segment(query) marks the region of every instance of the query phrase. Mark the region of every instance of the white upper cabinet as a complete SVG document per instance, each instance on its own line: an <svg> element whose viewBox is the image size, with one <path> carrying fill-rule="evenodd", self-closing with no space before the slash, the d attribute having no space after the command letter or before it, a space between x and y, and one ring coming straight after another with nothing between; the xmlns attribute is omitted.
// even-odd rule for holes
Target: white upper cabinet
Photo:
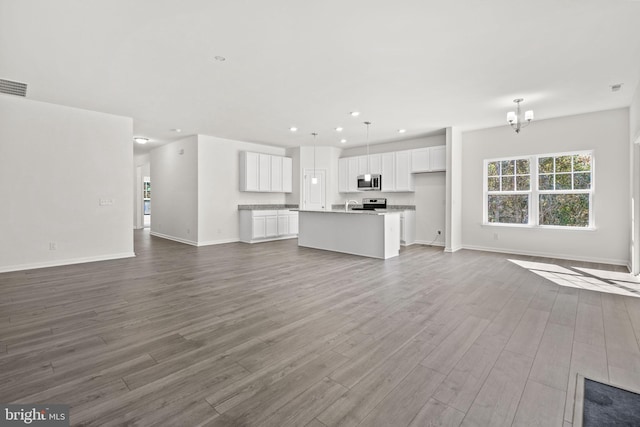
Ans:
<svg viewBox="0 0 640 427"><path fill-rule="evenodd" d="M400 151L395 153L395 191L401 192L405 191L409 192L414 191L413 176L411 173L411 151ZM384 184L384 177L383 182Z"/></svg>
<svg viewBox="0 0 640 427"><path fill-rule="evenodd" d="M440 146L428 147L411 150L411 173L446 171L446 146Z"/></svg>
<svg viewBox="0 0 640 427"><path fill-rule="evenodd" d="M412 150L411 155L411 173L428 172L430 168L429 159L429 149L425 147L425 148L416 149Z"/></svg>
<svg viewBox="0 0 640 427"><path fill-rule="evenodd" d="M429 155L430 171L446 171L446 146L436 146L434 147L429 147Z"/></svg>
<svg viewBox="0 0 640 427"><path fill-rule="evenodd" d="M381 154L381 169L382 191L385 192L391 192L395 191L395 153L385 153Z"/></svg>
<svg viewBox="0 0 640 427"><path fill-rule="evenodd" d="M240 152L240 191L259 191L259 154L250 152Z"/></svg>
<svg viewBox="0 0 640 427"><path fill-rule="evenodd" d="M368 167L368 159L366 155L365 156L361 156L357 157L358 161L358 170L357 175L363 175L367 173L369 168Z"/></svg>
<svg viewBox="0 0 640 427"><path fill-rule="evenodd" d="M414 178L412 174L418 172L428 172L444 170L445 154L445 146L437 146L418 149L385 153L343 158L339 159L338 179L340 192L358 192L357 185L357 176L368 172L381 175L382 185L381 192L414 192Z"/></svg>
<svg viewBox="0 0 640 427"><path fill-rule="evenodd" d="M358 192L357 183L357 177L360 173L359 172L359 163L360 165L359 157L348 158L347 183L347 192Z"/></svg>
<svg viewBox="0 0 640 427"><path fill-rule="evenodd" d="M240 191L255 192L292 192L292 159L284 157L250 152L240 152Z"/></svg>
<svg viewBox="0 0 640 427"><path fill-rule="evenodd" d="M286 193L292 193L292 177L293 173L292 166L292 159L288 157L282 157L282 191Z"/></svg>
<svg viewBox="0 0 640 427"><path fill-rule="evenodd" d="M339 174L338 178L339 188L339 192L348 192L348 158L341 158L338 160L339 168Z"/></svg>
<svg viewBox="0 0 640 427"><path fill-rule="evenodd" d="M382 167L381 166L381 155L379 154L371 154L370 157L370 173L375 174L381 174Z"/></svg>
<svg viewBox="0 0 640 427"><path fill-rule="evenodd" d="M259 154L259 190L266 192L271 191L271 156L266 154Z"/></svg>
<svg viewBox="0 0 640 427"><path fill-rule="evenodd" d="M283 192L283 158L278 156L269 156L271 162L270 169L270 173L271 177L270 180L271 184L270 189L275 192Z"/></svg>

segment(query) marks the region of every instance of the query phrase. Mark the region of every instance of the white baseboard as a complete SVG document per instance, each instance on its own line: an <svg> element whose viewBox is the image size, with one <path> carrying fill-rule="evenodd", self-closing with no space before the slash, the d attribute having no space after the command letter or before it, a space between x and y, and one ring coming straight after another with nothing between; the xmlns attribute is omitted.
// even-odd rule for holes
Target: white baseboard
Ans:
<svg viewBox="0 0 640 427"><path fill-rule="evenodd" d="M528 251L495 248L470 245L463 245L462 249L492 252L518 255L531 256L546 258L553 258L576 261L580 261L615 265L628 266L629 261L627 260L578 256L571 254L549 253L544 252Z"/></svg>
<svg viewBox="0 0 640 427"><path fill-rule="evenodd" d="M293 235L289 235L277 237L273 237L261 239L241 240L243 239L237 240L237 241L250 244L267 242L272 241L282 240L293 239L297 238L299 236L297 234Z"/></svg>
<svg viewBox="0 0 640 427"><path fill-rule="evenodd" d="M434 246L445 247L444 242L421 240L415 240L414 243L417 244L423 245Z"/></svg>
<svg viewBox="0 0 640 427"><path fill-rule="evenodd" d="M239 239L235 238L231 238L229 239L223 239L200 242L196 243L198 247L203 246L215 245L222 244L239 242Z"/></svg>
<svg viewBox="0 0 640 427"><path fill-rule="evenodd" d="M197 242L195 241L185 239L160 233L152 231L150 231L150 235L161 238L174 241L181 243L190 245L194 246L198 246Z"/></svg>
<svg viewBox="0 0 640 427"><path fill-rule="evenodd" d="M118 259L136 257L135 253L131 252L126 253L112 254L100 256L64 259L52 261L40 262L6 266L0 266L0 273L15 271L28 270L61 266L76 264L111 260Z"/></svg>
<svg viewBox="0 0 640 427"><path fill-rule="evenodd" d="M236 238L214 240L199 242L194 241L176 237L152 231L149 233L153 236L186 244L198 247L205 246L221 244L238 242L240 240Z"/></svg>

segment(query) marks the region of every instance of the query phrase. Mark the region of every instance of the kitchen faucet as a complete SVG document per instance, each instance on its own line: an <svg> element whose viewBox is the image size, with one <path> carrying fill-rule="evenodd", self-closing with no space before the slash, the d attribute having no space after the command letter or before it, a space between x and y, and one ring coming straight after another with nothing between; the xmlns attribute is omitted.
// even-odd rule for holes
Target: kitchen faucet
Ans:
<svg viewBox="0 0 640 427"><path fill-rule="evenodd" d="M345 211L348 211L348 207L350 203L358 204L359 203L355 200L347 200L345 203Z"/></svg>

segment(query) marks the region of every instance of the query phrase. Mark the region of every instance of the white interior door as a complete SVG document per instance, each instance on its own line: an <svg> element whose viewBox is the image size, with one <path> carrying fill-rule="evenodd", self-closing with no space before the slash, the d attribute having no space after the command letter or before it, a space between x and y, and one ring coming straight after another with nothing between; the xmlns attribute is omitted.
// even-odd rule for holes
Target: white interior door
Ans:
<svg viewBox="0 0 640 427"><path fill-rule="evenodd" d="M310 210L326 210L326 170L315 169L315 176L317 179L317 183L313 185L312 180L314 176L314 169L304 169L304 184L303 205L303 209Z"/></svg>

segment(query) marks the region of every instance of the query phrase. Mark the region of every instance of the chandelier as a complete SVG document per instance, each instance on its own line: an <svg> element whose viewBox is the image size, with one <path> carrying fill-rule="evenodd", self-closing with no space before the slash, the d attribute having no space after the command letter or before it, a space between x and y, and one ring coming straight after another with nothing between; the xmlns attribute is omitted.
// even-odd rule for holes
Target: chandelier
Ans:
<svg viewBox="0 0 640 427"><path fill-rule="evenodd" d="M533 111L529 110L524 113L524 121L522 118L520 107L520 103L525 100L523 98L519 98L512 101L517 104L516 111L507 113L507 120L516 133L519 133L521 129L529 125L534 118Z"/></svg>

